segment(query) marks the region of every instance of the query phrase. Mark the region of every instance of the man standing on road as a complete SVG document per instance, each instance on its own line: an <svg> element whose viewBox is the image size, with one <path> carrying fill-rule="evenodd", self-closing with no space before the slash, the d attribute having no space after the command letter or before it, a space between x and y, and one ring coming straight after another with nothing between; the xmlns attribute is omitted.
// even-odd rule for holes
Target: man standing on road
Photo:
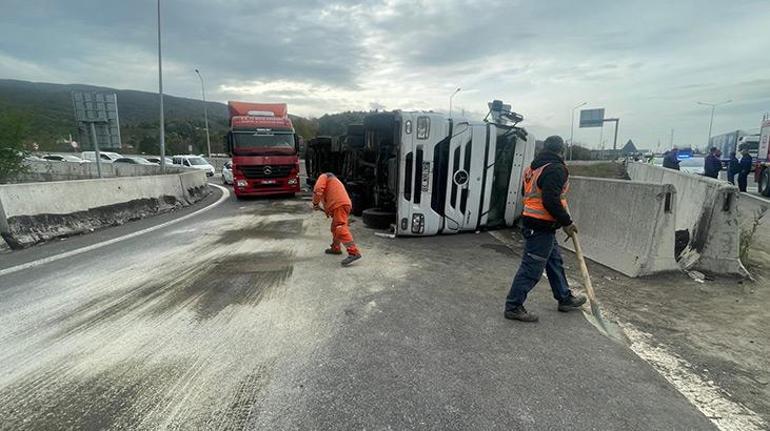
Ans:
<svg viewBox="0 0 770 431"><path fill-rule="evenodd" d="M678 159L678 148L674 147L674 148L667 152L664 156L663 163L663 167L676 170L680 170L680 165L679 167L680 162Z"/></svg>
<svg viewBox="0 0 770 431"><path fill-rule="evenodd" d="M705 158L704 163L704 176L712 178L717 179L722 168L721 160L720 159L721 153L715 146L710 149L709 155Z"/></svg>
<svg viewBox="0 0 770 431"><path fill-rule="evenodd" d="M587 301L583 295L574 296L570 291L563 266L563 261L556 238L557 229L562 228L570 237L578 232L567 211L566 193L569 187L568 178L569 174L563 159L564 143L560 136L550 136L544 142L544 149L533 161L524 173L523 192L524 209L522 218L523 226L522 233L525 239L525 247L520 266L514 278L505 305L505 318L527 322L536 322L539 317L523 308L528 292L532 290L540 279L545 269L554 297L558 302L558 310L565 312L579 309Z"/></svg>
<svg viewBox="0 0 770 431"><path fill-rule="evenodd" d="M342 255L341 244L346 247L348 256L341 262L342 266L348 266L362 257L354 242L348 226L348 218L352 208L351 201L341 181L332 172L319 175L314 187L313 206L315 210L321 210L321 203L323 203L323 210L327 216L332 218L331 228L332 238L331 247L325 250L325 254Z"/></svg>
<svg viewBox="0 0 770 431"><path fill-rule="evenodd" d="M727 174L727 178L729 183L735 185L735 177L740 171L740 166L739 161L736 156L736 152L732 151L730 154L730 159L728 165Z"/></svg>
<svg viewBox="0 0 770 431"><path fill-rule="evenodd" d="M752 157L751 157L747 148L742 148L742 157L739 166L740 170L738 176L738 186L740 192L747 192L747 178L751 171L753 162Z"/></svg>

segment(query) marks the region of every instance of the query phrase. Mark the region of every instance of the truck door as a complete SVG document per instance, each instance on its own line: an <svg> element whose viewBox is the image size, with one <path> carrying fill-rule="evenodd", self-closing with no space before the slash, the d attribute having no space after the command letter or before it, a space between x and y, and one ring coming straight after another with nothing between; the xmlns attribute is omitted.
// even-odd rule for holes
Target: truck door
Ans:
<svg viewBox="0 0 770 431"><path fill-rule="evenodd" d="M447 178L447 192L445 212L445 221L443 233L455 233L467 230L476 230L478 222L478 216L483 211L479 208L482 194L482 178L485 167L484 156L486 145L486 125L471 126L470 124L461 122L457 124L450 141L449 156L449 174Z"/></svg>

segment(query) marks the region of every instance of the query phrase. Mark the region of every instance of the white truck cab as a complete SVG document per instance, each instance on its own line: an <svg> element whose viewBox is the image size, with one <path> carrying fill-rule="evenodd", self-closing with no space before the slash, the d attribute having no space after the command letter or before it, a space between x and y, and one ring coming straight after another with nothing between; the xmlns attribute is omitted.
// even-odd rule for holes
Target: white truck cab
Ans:
<svg viewBox="0 0 770 431"><path fill-rule="evenodd" d="M458 118L448 118L441 114L409 112L400 114L402 125L398 177L404 180L399 185L396 234L403 236L431 235L473 231L489 227L511 226L520 209L521 174L534 156L534 138L511 128L489 123Z"/></svg>

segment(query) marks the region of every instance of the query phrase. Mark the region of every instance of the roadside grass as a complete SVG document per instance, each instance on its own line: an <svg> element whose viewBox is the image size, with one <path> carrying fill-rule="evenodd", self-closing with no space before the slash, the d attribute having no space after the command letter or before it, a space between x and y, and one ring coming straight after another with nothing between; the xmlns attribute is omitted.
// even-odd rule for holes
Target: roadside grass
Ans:
<svg viewBox="0 0 770 431"><path fill-rule="evenodd" d="M750 251L754 241L755 235L763 217L769 208L764 207L754 212L751 224L748 228L741 229L740 236L739 255L741 261L747 264Z"/></svg>

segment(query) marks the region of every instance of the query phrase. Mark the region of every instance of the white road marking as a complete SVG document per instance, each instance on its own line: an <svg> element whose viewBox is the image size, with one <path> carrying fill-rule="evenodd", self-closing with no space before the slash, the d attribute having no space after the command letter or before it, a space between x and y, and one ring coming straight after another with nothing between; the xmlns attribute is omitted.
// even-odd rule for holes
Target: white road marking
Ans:
<svg viewBox="0 0 770 431"><path fill-rule="evenodd" d="M768 424L755 412L743 405L735 402L726 397L723 390L710 381L705 380L691 370L692 366L685 360L660 345L653 345L652 336L628 324L622 324L623 330L631 342L630 347L636 354L647 362L654 368L692 404L715 424L722 431L745 431L764 430L768 429Z"/></svg>
<svg viewBox="0 0 770 431"><path fill-rule="evenodd" d="M77 255L98 249L123 241L151 232L170 226L198 215L216 207L229 198L230 194L229 190L221 186L214 184L208 184L222 190L222 195L217 201L210 205L194 212L170 221L108 240L55 255L11 267L0 270L0 277L6 275L32 268Z"/></svg>

